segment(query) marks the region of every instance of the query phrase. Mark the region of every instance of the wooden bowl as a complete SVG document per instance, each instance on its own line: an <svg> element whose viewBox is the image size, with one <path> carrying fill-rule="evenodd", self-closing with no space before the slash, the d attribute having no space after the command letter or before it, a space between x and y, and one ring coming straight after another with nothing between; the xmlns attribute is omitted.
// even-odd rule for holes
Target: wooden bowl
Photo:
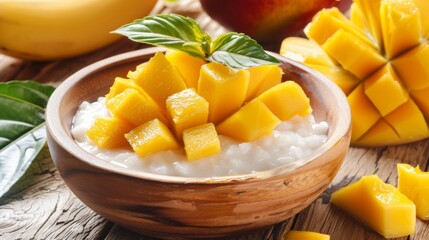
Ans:
<svg viewBox="0 0 429 240"><path fill-rule="evenodd" d="M124 227L143 234L164 238L208 238L223 237L255 230L286 220L309 205L323 192L333 179L342 163L350 143L351 116L347 100L343 93L329 80L312 70L275 54L283 62L284 78L298 81L310 98L316 120L326 120L330 125L327 142L307 157L286 165L265 171L242 175L206 178L177 177L157 175L120 167L98 158L80 148L73 138L70 130L73 117L82 101L95 101L98 97L106 94L116 76L123 76L141 62L145 62L157 51L163 51L159 48L149 48L119 55L97 62L79 71L64 81L55 91L49 101L46 112L46 118L49 148L54 162L64 181L77 197L89 207L107 219Z"/></svg>

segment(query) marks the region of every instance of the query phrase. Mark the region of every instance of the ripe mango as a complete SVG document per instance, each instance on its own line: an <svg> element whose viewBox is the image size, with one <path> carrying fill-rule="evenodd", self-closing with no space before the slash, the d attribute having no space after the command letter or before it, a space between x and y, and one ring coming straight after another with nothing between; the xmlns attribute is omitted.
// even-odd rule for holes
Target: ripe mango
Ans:
<svg viewBox="0 0 429 240"><path fill-rule="evenodd" d="M96 119L94 123L86 133L87 137L99 147L102 148L112 148L125 147L129 146L126 139L125 140L124 134L128 133L132 129L134 128L134 125L122 119L114 117L110 118L105 118L101 117Z"/></svg>
<svg viewBox="0 0 429 240"><path fill-rule="evenodd" d="M329 235L315 232L307 231L302 231L292 230L288 232L284 240L330 240L330 236Z"/></svg>
<svg viewBox="0 0 429 240"><path fill-rule="evenodd" d="M361 146L380 146L407 143L417 141L429 137L429 94L429 21L429 1L421 0L355 0L351 8L350 19L344 16L339 10L334 8L321 10L305 28L305 33L309 39L301 38L285 39L281 45L280 54L311 67L325 75L338 85L348 97L352 113L352 145ZM305 45L307 49L297 52Z"/></svg>
<svg viewBox="0 0 429 240"><path fill-rule="evenodd" d="M220 152L221 148L219 138L215 127L213 123L208 123L189 128L183 131L183 139L184 147L188 161L192 161L215 154Z"/></svg>

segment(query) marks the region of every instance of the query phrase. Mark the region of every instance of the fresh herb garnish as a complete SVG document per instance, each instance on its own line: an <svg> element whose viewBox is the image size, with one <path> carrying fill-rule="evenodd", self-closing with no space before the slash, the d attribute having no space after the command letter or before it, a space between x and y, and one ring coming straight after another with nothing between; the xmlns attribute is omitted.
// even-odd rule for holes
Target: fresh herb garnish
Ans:
<svg viewBox="0 0 429 240"><path fill-rule="evenodd" d="M254 40L244 34L232 32L223 34L214 39L207 33L205 33L194 19L176 14L161 14L153 16L148 16L144 18L136 20L117 29L113 33L121 34L136 42L149 44L185 52L195 57L201 58L207 61L211 61L223 64L235 69L243 69L260 65L279 64L281 63L274 57L265 52L263 48Z"/></svg>

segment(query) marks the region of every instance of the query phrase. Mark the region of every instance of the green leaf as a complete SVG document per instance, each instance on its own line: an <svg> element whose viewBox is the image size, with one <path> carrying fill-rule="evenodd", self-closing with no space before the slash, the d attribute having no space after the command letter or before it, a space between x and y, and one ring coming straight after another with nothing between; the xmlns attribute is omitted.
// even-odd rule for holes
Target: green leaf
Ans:
<svg viewBox="0 0 429 240"><path fill-rule="evenodd" d="M47 102L54 89L52 86L43 85L39 83L31 81L11 81L4 83L0 83L0 197L2 197L10 188L25 172L46 142L46 136L44 112Z"/></svg>
<svg viewBox="0 0 429 240"><path fill-rule="evenodd" d="M211 40L210 36L202 30L197 22L190 18L175 14L160 14L153 16L148 16L144 18L136 20L117 29L113 33L121 34L136 42L150 44L186 52L198 58L205 58L205 53L202 46L202 43Z"/></svg>
<svg viewBox="0 0 429 240"><path fill-rule="evenodd" d="M243 69L256 66L263 65L276 64L280 64L279 60L272 56L266 53L264 50L257 42L246 35L232 32L221 35L213 41L211 48L211 53L209 59L212 61L223 64L235 69Z"/></svg>

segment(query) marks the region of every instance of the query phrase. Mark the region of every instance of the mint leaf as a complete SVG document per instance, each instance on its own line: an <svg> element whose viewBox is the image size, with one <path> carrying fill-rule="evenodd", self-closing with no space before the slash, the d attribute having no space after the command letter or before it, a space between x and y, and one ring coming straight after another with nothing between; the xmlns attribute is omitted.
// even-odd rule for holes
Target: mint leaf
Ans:
<svg viewBox="0 0 429 240"><path fill-rule="evenodd" d="M243 69L260 65L277 64L281 63L274 57L266 53L264 50L257 42L246 35L232 32L221 35L213 41L211 48L211 53L209 56L209 60L229 66L235 69Z"/></svg>
<svg viewBox="0 0 429 240"><path fill-rule="evenodd" d="M198 23L194 20L190 18L175 14L160 14L158 15L145 17L145 18L136 20L117 29L113 33L121 34L136 42L150 44L186 52L191 55L200 58L205 59L205 52L202 45L203 42L211 41L211 37L201 29Z"/></svg>

